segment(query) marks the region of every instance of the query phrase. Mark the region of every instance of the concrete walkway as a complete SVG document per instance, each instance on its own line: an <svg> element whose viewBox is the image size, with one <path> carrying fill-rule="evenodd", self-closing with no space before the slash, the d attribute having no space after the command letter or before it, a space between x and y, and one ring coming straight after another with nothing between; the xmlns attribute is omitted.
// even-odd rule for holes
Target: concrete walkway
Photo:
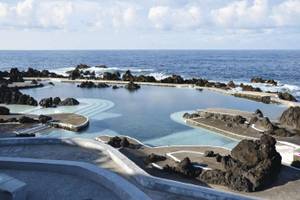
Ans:
<svg viewBox="0 0 300 200"><path fill-rule="evenodd" d="M42 200L40 199L51 200L65 199L76 200L95 200L99 199L108 200L119 200L119 198L113 193L104 187L89 180L85 179L81 177L79 178L74 176L58 173L49 172L43 171L21 171L17 170L1 169L1 171L26 183L27 185L27 199L30 200Z"/></svg>

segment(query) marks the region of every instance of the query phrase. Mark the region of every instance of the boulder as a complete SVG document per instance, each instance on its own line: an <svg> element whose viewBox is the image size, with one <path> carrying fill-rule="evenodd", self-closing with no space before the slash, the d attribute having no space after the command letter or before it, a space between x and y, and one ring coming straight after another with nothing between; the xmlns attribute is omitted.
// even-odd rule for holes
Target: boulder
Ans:
<svg viewBox="0 0 300 200"><path fill-rule="evenodd" d="M103 75L103 79L106 80L120 80L120 73L118 72L112 73L108 72L104 72Z"/></svg>
<svg viewBox="0 0 300 200"><path fill-rule="evenodd" d="M9 115L10 114L10 110L6 107L2 106L0 106L0 115Z"/></svg>
<svg viewBox="0 0 300 200"><path fill-rule="evenodd" d="M9 81L12 82L24 82L24 80L21 72L19 72L18 68L11 68L9 76Z"/></svg>
<svg viewBox="0 0 300 200"><path fill-rule="evenodd" d="M133 83L135 82L130 81L129 83L125 85L125 88L130 91L132 91L140 89L140 85Z"/></svg>
<svg viewBox="0 0 300 200"><path fill-rule="evenodd" d="M4 85L0 86L0 103L9 104L21 104L26 105L37 106L37 101L33 98L28 95L23 94L16 88L10 88Z"/></svg>
<svg viewBox="0 0 300 200"><path fill-rule="evenodd" d="M116 136L115 137L111 137L108 142L108 144L115 148L126 147L130 147L131 145L127 138L125 137L121 137L123 138Z"/></svg>
<svg viewBox="0 0 300 200"><path fill-rule="evenodd" d="M275 143L276 145L276 140L272 137L265 134L261 136L260 140L252 141L254 140L242 140L237 146L233 148L230 155L221 157L220 161L224 170L215 169L206 171L201 174L199 178L202 181L213 184L219 184L227 186L235 190L249 192L261 190L272 183L279 173L281 168L281 156L276 150Z"/></svg>
<svg viewBox="0 0 300 200"><path fill-rule="evenodd" d="M56 106L58 106L59 105L61 101L60 97L55 97L53 100L53 104Z"/></svg>
<svg viewBox="0 0 300 200"><path fill-rule="evenodd" d="M78 85L77 86L77 87L84 88L93 88L97 87L95 83L91 81L84 81L86 82L82 82Z"/></svg>
<svg viewBox="0 0 300 200"><path fill-rule="evenodd" d="M245 85L242 83L241 82L240 87L241 87L243 91L252 91L257 92L261 92L263 91L259 88L254 87L250 85Z"/></svg>
<svg viewBox="0 0 300 200"><path fill-rule="evenodd" d="M81 73L79 69L74 69L76 70L72 70L70 73L69 77L72 81L73 80L77 79L81 77Z"/></svg>
<svg viewBox="0 0 300 200"><path fill-rule="evenodd" d="M179 84L183 84L185 82L183 78L181 76L177 75L172 75L172 76L162 79L161 82L164 83Z"/></svg>
<svg viewBox="0 0 300 200"><path fill-rule="evenodd" d="M279 92L278 95L279 98L285 100L295 102L297 102L297 100L294 96L287 92L281 93L283 92Z"/></svg>
<svg viewBox="0 0 300 200"><path fill-rule="evenodd" d="M227 87L231 88L235 88L237 86L235 84L232 80L227 83Z"/></svg>
<svg viewBox="0 0 300 200"><path fill-rule="evenodd" d="M112 89L119 89L119 86L115 85L114 86L113 84Z"/></svg>
<svg viewBox="0 0 300 200"><path fill-rule="evenodd" d="M203 156L206 157L214 157L217 155L213 152L215 151L205 151Z"/></svg>
<svg viewBox="0 0 300 200"><path fill-rule="evenodd" d="M78 65L77 65L75 69L87 69L91 67L85 64L80 64Z"/></svg>
<svg viewBox="0 0 300 200"><path fill-rule="evenodd" d="M69 106L78 105L81 103L79 101L74 98L66 98L65 100L61 101L59 105L62 106Z"/></svg>
<svg viewBox="0 0 300 200"><path fill-rule="evenodd" d="M157 81L153 76L149 76L142 75L135 77L134 81L141 82L156 82Z"/></svg>
<svg viewBox="0 0 300 200"><path fill-rule="evenodd" d="M53 101L52 97L48 97L50 98L44 98L40 100L39 105L46 108L50 107L54 107Z"/></svg>
<svg viewBox="0 0 300 200"><path fill-rule="evenodd" d="M253 77L251 80L252 83L264 83L271 84L275 86L277 86L277 82L276 81L272 79L266 80L260 77Z"/></svg>
<svg viewBox="0 0 300 200"><path fill-rule="evenodd" d="M123 74L122 79L124 81L130 81L130 82L134 81L135 78L134 77L131 73L130 70L128 70Z"/></svg>
<svg viewBox="0 0 300 200"><path fill-rule="evenodd" d="M279 122L280 120L280 124L293 129L297 129L300 130L300 107L296 106L298 107L291 107L284 111L281 116Z"/></svg>

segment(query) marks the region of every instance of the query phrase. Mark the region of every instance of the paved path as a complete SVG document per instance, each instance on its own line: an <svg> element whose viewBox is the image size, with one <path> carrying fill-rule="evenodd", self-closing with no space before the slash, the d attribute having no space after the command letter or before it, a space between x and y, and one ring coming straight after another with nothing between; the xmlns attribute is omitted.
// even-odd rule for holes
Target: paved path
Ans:
<svg viewBox="0 0 300 200"><path fill-rule="evenodd" d="M60 199L62 200L66 199L75 200L111 200L118 200L119 198L113 193L107 189L100 185L92 181L85 179L81 177L79 178L74 176L63 174L50 172L40 171L25 171L11 170L7 169L3 170L1 168L1 172L5 173L26 183L27 185L27 200L39 200L43 199L48 200L56 200Z"/></svg>

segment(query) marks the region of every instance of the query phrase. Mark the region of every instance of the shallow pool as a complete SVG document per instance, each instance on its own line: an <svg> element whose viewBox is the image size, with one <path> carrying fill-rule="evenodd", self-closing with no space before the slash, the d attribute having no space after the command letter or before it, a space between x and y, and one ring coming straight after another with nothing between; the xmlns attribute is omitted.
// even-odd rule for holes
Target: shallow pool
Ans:
<svg viewBox="0 0 300 200"><path fill-rule="evenodd" d="M212 107L217 107L237 109L248 111L254 111L258 108L271 118L276 119L286 107L273 104L265 104L248 100L225 95L210 91L201 91L190 88L175 88L148 86L144 86L139 90L135 92L130 92L122 88L115 90L108 88L100 89L96 88L92 89L84 89L76 87L76 84L68 83L56 83L55 87L40 88L23 90L23 92L31 95L38 99L51 96L60 96L61 98L70 97L78 98L82 104L78 106L70 107L62 107L46 109L35 109L31 110L26 106L27 112L39 114L53 112L75 112L89 117L90 121L90 127L83 132L79 133L57 130L46 133L43 136L80 137L94 137L98 135L127 135L138 139L150 145L193 145L197 144L222 146L231 148L236 145L237 141L204 129L196 128L192 128L182 123L181 116L184 111Z"/></svg>

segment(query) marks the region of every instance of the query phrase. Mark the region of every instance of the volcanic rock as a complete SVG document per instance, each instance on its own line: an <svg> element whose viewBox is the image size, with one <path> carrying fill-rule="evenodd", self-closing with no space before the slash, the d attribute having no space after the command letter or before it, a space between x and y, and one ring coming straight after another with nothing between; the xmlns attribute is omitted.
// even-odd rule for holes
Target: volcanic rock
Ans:
<svg viewBox="0 0 300 200"><path fill-rule="evenodd" d="M6 107L2 106L0 106L0 115L9 115L10 114L10 110Z"/></svg>
<svg viewBox="0 0 300 200"><path fill-rule="evenodd" d="M53 102L53 101L52 97L48 97L50 98L44 98L40 100L39 105L46 108L50 107L54 107Z"/></svg>
<svg viewBox="0 0 300 200"><path fill-rule="evenodd" d="M47 123L48 121L52 120L52 117L45 115L40 115L39 118L39 122L43 124Z"/></svg>
<svg viewBox="0 0 300 200"><path fill-rule="evenodd" d="M281 116L279 122L280 120L280 124L291 128L300 130L300 107L296 106L298 107L291 107L284 111Z"/></svg>
<svg viewBox="0 0 300 200"><path fill-rule="evenodd" d="M172 75L172 76L165 78L161 80L162 83L166 83L179 84L183 84L184 82L184 80L181 76L177 75Z"/></svg>
<svg viewBox="0 0 300 200"><path fill-rule="evenodd" d="M81 103L79 101L74 98L66 98L65 100L61 101L59 105L64 106L69 106L78 105Z"/></svg>
<svg viewBox="0 0 300 200"><path fill-rule="evenodd" d="M19 72L18 68L11 68L9 76L9 81L12 82L24 82L24 80L21 72Z"/></svg>
<svg viewBox="0 0 300 200"><path fill-rule="evenodd" d="M133 83L135 82L130 81L129 83L125 85L125 88L130 91L132 91L140 89L140 85Z"/></svg>
<svg viewBox="0 0 300 200"><path fill-rule="evenodd" d="M163 161L167 159L165 156L159 155L152 153L151 154L147 156L144 160L144 163L147 165L151 163L155 163L161 161Z"/></svg>
<svg viewBox="0 0 300 200"><path fill-rule="evenodd" d="M278 95L279 98L285 100L295 102L297 102L297 100L294 96L287 92L281 93L283 92L279 92Z"/></svg>
<svg viewBox="0 0 300 200"><path fill-rule="evenodd" d="M128 70L123 74L122 79L124 81L131 81L129 82L134 81L135 78L134 77L131 73L130 70Z"/></svg>

